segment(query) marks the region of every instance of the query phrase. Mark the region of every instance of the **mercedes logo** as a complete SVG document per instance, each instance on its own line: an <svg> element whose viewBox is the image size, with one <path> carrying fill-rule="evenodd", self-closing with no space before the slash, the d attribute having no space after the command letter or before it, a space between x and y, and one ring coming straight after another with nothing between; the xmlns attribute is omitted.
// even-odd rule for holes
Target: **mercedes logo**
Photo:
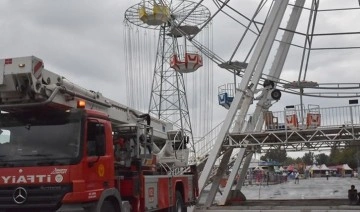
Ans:
<svg viewBox="0 0 360 212"><path fill-rule="evenodd" d="M27 199L27 191L22 187L18 187L18 189L17 187L13 193L13 199L16 204L23 204Z"/></svg>

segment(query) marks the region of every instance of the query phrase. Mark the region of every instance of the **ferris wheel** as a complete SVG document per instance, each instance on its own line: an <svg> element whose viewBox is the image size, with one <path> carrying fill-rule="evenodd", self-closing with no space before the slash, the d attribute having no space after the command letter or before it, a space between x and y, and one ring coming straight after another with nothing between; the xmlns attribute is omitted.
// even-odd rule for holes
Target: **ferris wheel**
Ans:
<svg viewBox="0 0 360 212"><path fill-rule="evenodd" d="M194 36L201 35L202 38L206 37L206 32L208 28L203 29L203 25L209 20L210 14L209 9L198 3L186 0L171 1L159 0L144 0L127 9L125 13L125 22L127 26L137 32L145 29L145 37L152 37L148 35L156 32L156 44L145 43L139 44L135 41L135 45L140 46L138 51L144 51L150 46L149 51L157 52L153 55L148 55L142 59L152 60L153 57L154 62L147 62L153 64L153 73L152 77L146 76L144 81L152 79L152 83L143 83L151 86L150 98L148 104L148 112L152 115L162 120L172 123L175 129L179 131L178 135L181 141L175 145L178 148L190 148L190 153L196 158L192 122L196 120L190 116L190 111L189 107L199 109L191 112L201 114L203 120L212 118L209 114L211 110L212 104L203 104L212 98L213 93L208 90L213 87L209 60L203 58L200 52L187 40L189 36ZM128 71L129 76L135 78L142 78L144 72L150 73L144 69L146 65L142 65L139 69L136 75L132 69ZM196 92L190 94L190 107L186 87L193 88L190 90L199 90L204 89L204 84L208 91L200 92L204 95L199 96ZM134 44L134 36L128 36L126 43L130 43ZM134 64L130 66L133 67L144 62L136 58ZM205 78L209 79L207 82L203 81L201 86L197 81ZM138 88L133 88L131 93L136 93ZM134 51L134 45L127 49ZM207 132L212 128L209 124ZM197 69L205 69L205 71L199 70ZM144 39L142 36L139 40ZM205 133L204 129L201 134Z"/></svg>

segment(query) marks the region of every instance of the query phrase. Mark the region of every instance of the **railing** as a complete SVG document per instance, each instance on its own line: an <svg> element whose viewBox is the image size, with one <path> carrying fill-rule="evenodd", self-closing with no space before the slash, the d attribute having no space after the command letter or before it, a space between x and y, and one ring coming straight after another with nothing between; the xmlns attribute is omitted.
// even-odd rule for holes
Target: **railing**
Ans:
<svg viewBox="0 0 360 212"><path fill-rule="evenodd" d="M349 126L349 127L353 126L360 125L360 106L358 105L337 107L321 108L316 105L312 105L302 106L296 105L293 107L288 107L283 111L271 111L260 114L265 122L262 125L262 131L271 130L283 130L287 129L292 130L298 130L320 128L325 128ZM214 145L223 122L221 122L216 127L203 137L199 139L195 142L195 147L197 158L194 157L194 153L190 153L189 163L198 163L204 160L210 152ZM246 122L251 125L251 120L254 116L249 114L242 118L239 118L238 115L233 119ZM235 125L235 120L230 130L229 132L239 130L234 128ZM244 125L243 130L245 132L253 131L251 127L247 129Z"/></svg>
<svg viewBox="0 0 360 212"><path fill-rule="evenodd" d="M258 172L260 173L251 173L250 175L248 174L245 180L244 184L247 185L260 185L258 184L265 185L280 184L286 182L287 182L287 175L285 176L282 175L282 173L277 173L269 175L269 177L268 177L262 173Z"/></svg>
<svg viewBox="0 0 360 212"><path fill-rule="evenodd" d="M232 99L235 95L235 90L236 88L234 87L234 83L227 83L229 84L225 84L218 87L218 95L223 94L225 94L226 92L227 96L228 97L232 97Z"/></svg>
<svg viewBox="0 0 360 212"><path fill-rule="evenodd" d="M319 128L330 128L348 126L360 125L360 106L358 105L351 106L333 107L326 108L314 107L314 105L302 106L297 105L295 106L288 107L283 111L273 111L265 112L261 115L263 116L264 120L263 130L281 130L285 129L298 130L310 129Z"/></svg>
<svg viewBox="0 0 360 212"><path fill-rule="evenodd" d="M221 122L216 126L209 132L207 134L196 141L194 143L197 158L194 157L194 153L190 153L189 162L191 163L195 163L199 162L203 159L205 159L213 147L215 143L217 137L222 126L223 122Z"/></svg>

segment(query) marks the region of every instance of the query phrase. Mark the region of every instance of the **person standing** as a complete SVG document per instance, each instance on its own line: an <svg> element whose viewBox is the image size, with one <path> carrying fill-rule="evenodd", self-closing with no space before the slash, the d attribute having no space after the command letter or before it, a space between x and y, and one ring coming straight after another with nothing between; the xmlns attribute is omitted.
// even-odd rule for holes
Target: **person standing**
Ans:
<svg viewBox="0 0 360 212"><path fill-rule="evenodd" d="M356 190L354 185L351 185L351 189L348 190L348 198L350 202L350 204L356 204L358 201L357 192L357 188Z"/></svg>
<svg viewBox="0 0 360 212"><path fill-rule="evenodd" d="M327 170L325 173L327 180L329 179L329 172Z"/></svg>
<svg viewBox="0 0 360 212"><path fill-rule="evenodd" d="M295 184L299 184L299 174L297 171L295 174Z"/></svg>

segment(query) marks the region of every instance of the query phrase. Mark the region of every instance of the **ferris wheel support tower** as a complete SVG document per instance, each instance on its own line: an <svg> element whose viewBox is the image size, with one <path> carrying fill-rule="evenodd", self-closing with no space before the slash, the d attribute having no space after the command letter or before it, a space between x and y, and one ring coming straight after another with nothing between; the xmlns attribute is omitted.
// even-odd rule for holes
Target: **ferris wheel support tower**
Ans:
<svg viewBox="0 0 360 212"><path fill-rule="evenodd" d="M162 25L160 30L154 72L149 108L149 113L154 115L159 119L173 123L181 132L181 136L185 136L189 137L191 141L193 141L193 137L188 105L183 75L170 67L170 58L169 56L177 44L172 36L167 35L168 27ZM193 143L191 143L192 150L193 148L194 150ZM188 142L187 140L182 142Z"/></svg>
<svg viewBox="0 0 360 212"><path fill-rule="evenodd" d="M204 188L204 187L207 182L220 152L221 151L225 152L221 161L220 166L229 162L233 149L232 147L225 148L223 144L224 141L236 114L240 108L240 113L239 117L243 117L247 113L254 98L254 93L262 74L272 46L275 40L275 38L284 15L288 2L287 0L282 1L280 0L276 0L264 26L260 35L259 40L255 48L254 52L244 73L243 78L239 86L221 129L219 133L214 146L210 153L203 171L199 179L200 197ZM211 206L217 192L221 175L224 169L218 169L217 177L213 180L213 184L208 195L205 203L205 207ZM239 167L245 151L240 151L240 158L237 164ZM239 120L237 129L242 129L244 122ZM247 157L248 159L244 161L249 163L251 158ZM266 94L263 98L267 98Z"/></svg>
<svg viewBox="0 0 360 212"><path fill-rule="evenodd" d="M268 75L268 80L276 81L276 79L279 79L290 47L290 43L292 42L296 28L298 25L299 21L305 1L306 0L296 0L295 5L291 13L286 29L288 30L284 32L278 49ZM246 172L249 167L253 153L251 152L247 155L245 155L245 148L242 148L237 155L237 157L233 167L233 171L229 177L228 182L225 187L222 197L218 204L221 205L225 205L228 198L231 190L235 180L236 174L240 168L240 165L243 164L243 168L241 170L238 182L236 185L235 190L241 190L241 186L242 186L246 176ZM247 130L252 130L256 132L260 131L265 118L259 114L263 113L263 112L268 110L271 105L270 100L271 99L269 90L265 89L260 93L262 97L257 104L255 109L253 118L251 123L247 123Z"/></svg>

